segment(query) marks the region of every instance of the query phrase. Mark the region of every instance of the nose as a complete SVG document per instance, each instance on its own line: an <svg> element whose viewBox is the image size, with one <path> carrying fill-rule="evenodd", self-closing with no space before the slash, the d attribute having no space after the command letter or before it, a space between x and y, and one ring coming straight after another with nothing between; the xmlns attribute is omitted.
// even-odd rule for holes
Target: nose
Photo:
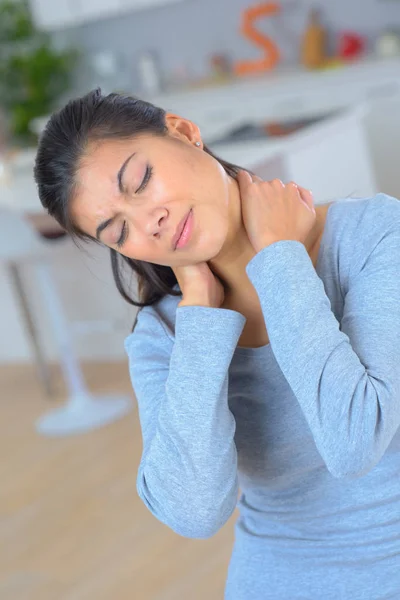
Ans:
<svg viewBox="0 0 400 600"><path fill-rule="evenodd" d="M144 211L143 212L142 216L139 216L138 221L139 229L143 232L146 237L154 237L158 238L162 235L165 230L165 226L167 221L168 213L167 209L160 207L150 209L152 210Z"/></svg>

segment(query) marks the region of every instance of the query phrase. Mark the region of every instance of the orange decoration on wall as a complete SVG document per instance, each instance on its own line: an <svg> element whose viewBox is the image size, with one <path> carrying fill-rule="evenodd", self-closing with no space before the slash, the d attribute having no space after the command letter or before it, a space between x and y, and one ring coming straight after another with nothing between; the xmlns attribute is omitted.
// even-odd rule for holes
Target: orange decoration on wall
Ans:
<svg viewBox="0 0 400 600"><path fill-rule="evenodd" d="M280 12L281 8L279 4L271 2L272 3L265 3L250 7L243 12L242 16L241 33L254 44L264 50L263 57L259 59L242 61L237 62L234 66L235 73L240 76L274 69L280 58L280 53L277 46L271 39L256 28L255 22L262 17L270 16Z"/></svg>

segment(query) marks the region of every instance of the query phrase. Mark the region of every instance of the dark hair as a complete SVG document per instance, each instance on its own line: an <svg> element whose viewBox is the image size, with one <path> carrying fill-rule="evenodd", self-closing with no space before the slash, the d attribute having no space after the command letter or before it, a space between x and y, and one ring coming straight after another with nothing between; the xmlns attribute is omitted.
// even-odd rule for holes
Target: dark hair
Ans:
<svg viewBox="0 0 400 600"><path fill-rule="evenodd" d="M79 98L69 101L67 105L51 116L40 138L34 169L34 174L40 200L43 206L72 237L75 241L82 240L98 241L79 229L72 221L69 208L76 189L76 172L80 161L89 143L109 139L127 139L143 133L165 136L168 132L165 121L166 114L164 110L138 98L114 93L102 96L101 89L96 89ZM177 296L181 293L173 289L177 282L174 272L170 267L158 265L125 257L113 249L110 249L112 271L117 288L127 302L138 307L150 306L168 294ZM124 278L124 266L131 275L133 270L137 276L139 302L131 297ZM230 176L235 178L240 168L215 156L205 145L204 150L218 161Z"/></svg>

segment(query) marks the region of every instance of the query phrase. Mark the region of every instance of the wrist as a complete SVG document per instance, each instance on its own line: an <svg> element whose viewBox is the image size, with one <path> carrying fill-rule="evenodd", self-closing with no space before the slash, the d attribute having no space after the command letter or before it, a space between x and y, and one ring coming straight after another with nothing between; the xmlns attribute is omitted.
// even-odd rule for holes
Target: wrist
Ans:
<svg viewBox="0 0 400 600"><path fill-rule="evenodd" d="M257 253L276 242L281 241L281 239L277 238L266 238L255 244L253 246L256 253Z"/></svg>
<svg viewBox="0 0 400 600"><path fill-rule="evenodd" d="M193 306L210 308L211 307L210 304L201 302L202 301L196 300L191 301L189 300L182 301L178 304L178 308L188 306Z"/></svg>

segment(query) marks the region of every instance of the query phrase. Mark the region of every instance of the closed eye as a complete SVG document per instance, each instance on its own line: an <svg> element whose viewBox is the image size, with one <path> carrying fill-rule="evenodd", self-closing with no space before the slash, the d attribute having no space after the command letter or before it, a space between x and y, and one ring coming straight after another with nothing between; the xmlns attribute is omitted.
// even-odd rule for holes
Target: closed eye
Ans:
<svg viewBox="0 0 400 600"><path fill-rule="evenodd" d="M146 187L150 180L153 172L153 168L149 165L146 167L146 171L142 182L139 187L136 191L135 193L139 193L143 191Z"/></svg>
<svg viewBox="0 0 400 600"><path fill-rule="evenodd" d="M124 221L122 228L120 237L116 243L117 248L121 248L125 242L127 238L128 233L128 229L126 221Z"/></svg>
<svg viewBox="0 0 400 600"><path fill-rule="evenodd" d="M135 193L140 193L145 189L149 182L151 178L153 172L153 168L147 165L145 174L142 182L138 188ZM121 231L120 237L116 243L117 248L119 249L123 246L126 241L129 232L127 223L128 222L124 221Z"/></svg>

